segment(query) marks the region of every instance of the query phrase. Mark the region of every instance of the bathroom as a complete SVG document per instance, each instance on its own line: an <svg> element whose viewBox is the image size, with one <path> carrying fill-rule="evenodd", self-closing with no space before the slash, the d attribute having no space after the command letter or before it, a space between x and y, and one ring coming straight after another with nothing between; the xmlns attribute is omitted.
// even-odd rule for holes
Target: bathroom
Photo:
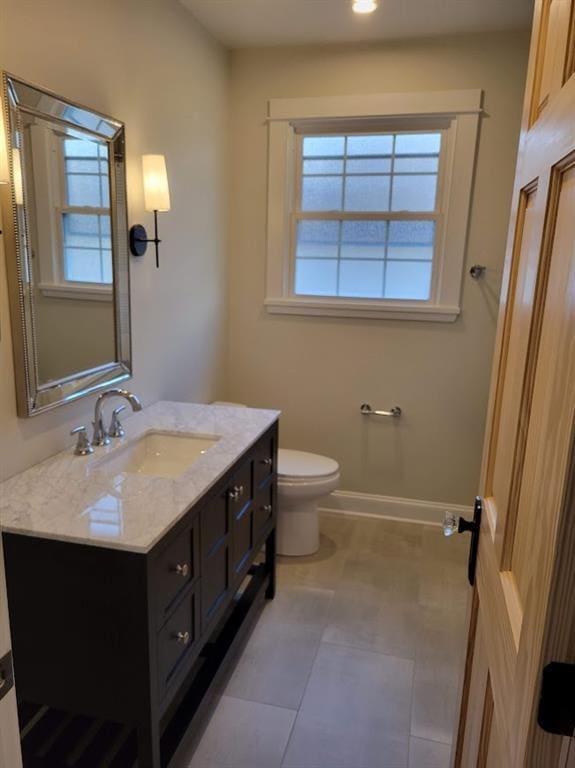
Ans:
<svg viewBox="0 0 575 768"><path fill-rule="evenodd" d="M508 702L536 701L551 642L572 619L572 606L550 610L560 589L548 573L571 574L567 483L573 390L568 388L572 350L561 354L545 339L565 340L560 320L547 319L546 306L562 306L560 292L545 306L545 291L570 284L571 271L559 273L544 213L546 198L557 201L557 230L570 245L573 232L560 216L573 195L571 165L574 104L575 3L544 0L402 2L379 0L371 14L354 14L351 0L82 0L3 0L0 12L0 70L71 102L122 122L125 133L126 223L143 225L153 239L155 220L144 198L142 155L161 154L165 159L171 204L157 215L158 246L150 242L143 257L128 253L130 377L28 417L19 388L24 373L15 340L20 309L13 290L14 229L6 213L13 182L0 184L3 208L0 242L0 481L18 483L20 474L64 451L63 465L75 473L138 436L160 402L206 405L203 434L224 434L226 418L244 427L237 455L268 439L275 470L277 443L271 416L258 417L253 409L279 413L279 447L329 457L336 492L319 499L320 512L295 528L319 522L319 550L313 537L307 553L253 552L253 568L275 573L275 598L258 602L202 705L201 719L167 760L156 743L138 757L139 768L323 768L572 767L575 746L566 734L528 727ZM321 163L304 148L326 134L378 133L376 116L385 116L385 132L411 115L410 130L450 132L451 155L441 158L443 195L454 215L443 221L443 276L433 275L434 303L354 301L293 297L283 260L292 225L284 202L306 164ZM508 491L499 477L514 475L511 456L522 454L535 500L539 466L528 427L530 413L540 436L556 423L556 495L545 500L548 525L532 530L527 505L514 514L518 553L532 552L532 571L518 564L504 545L497 583L489 581L485 525L497 529L493 498L505 492L519 498L520 480ZM85 424L90 439L97 396L117 385L135 393L144 410L121 412L126 435L84 457L74 455L73 429ZM18 628L12 627L16 685L0 701L0 768L64 768L55 758L20 756L15 697L32 676L18 669ZM539 355L556 385L556 412L539 411ZM442 524L475 519L477 495L483 496L483 522L462 535L443 536ZM536 661L513 687L499 672L502 653L509 668L531 655ZM18 538L6 487L0 486L0 525ZM533 244L525 271L509 267L524 258L517 222L527 221ZM0 659L10 646L6 603L0 590ZM468 583L468 556L481 527L478 580ZM9 568L26 569L6 547L8 592L20 591ZM61 354L74 345L71 326L50 339ZM503 639L490 643L499 610L511 617ZM573 662L572 650L555 644L552 661ZM549 125L559 137L552 158L542 129ZM301 150L305 158L292 179L288 159ZM529 311L524 320L511 298L520 292ZM520 372L497 385L497 368ZM11 181L5 158L0 157L0 182ZM105 424L121 400L103 404ZM531 155L559 172L540 172ZM536 611L530 587L542 583ZM518 334L539 342L517 343Z"/></svg>

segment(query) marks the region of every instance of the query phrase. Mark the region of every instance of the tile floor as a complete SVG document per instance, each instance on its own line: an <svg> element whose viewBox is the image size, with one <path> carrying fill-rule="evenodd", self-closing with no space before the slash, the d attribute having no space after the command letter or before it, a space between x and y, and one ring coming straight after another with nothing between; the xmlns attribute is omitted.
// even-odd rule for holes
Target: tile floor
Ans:
<svg viewBox="0 0 575 768"><path fill-rule="evenodd" d="M349 516L323 514L321 550L309 558L279 558L277 599L266 605L193 756L183 762L187 768L449 768L464 653L468 591L466 578L467 536L446 540L438 527Z"/></svg>

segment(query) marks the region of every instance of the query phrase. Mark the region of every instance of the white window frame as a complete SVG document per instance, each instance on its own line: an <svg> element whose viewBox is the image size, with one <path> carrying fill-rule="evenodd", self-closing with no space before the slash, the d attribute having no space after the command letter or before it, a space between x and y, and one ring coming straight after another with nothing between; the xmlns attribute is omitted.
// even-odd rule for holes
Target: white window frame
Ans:
<svg viewBox="0 0 575 768"><path fill-rule="evenodd" d="M269 141L267 243L266 310L270 313L453 322L460 315L461 291L482 96L481 90L380 94L361 96L271 99L268 106ZM437 226L430 299L413 301L398 299L364 299L297 295L293 292L295 237L294 214L299 184L299 133L324 133L328 128L330 132L423 130L442 130L442 144Z"/></svg>
<svg viewBox="0 0 575 768"><path fill-rule="evenodd" d="M39 281L38 288L43 295L52 298L77 299L113 302L113 283L103 283L71 281L64 279L63 213L74 212L94 214L109 213L109 208L84 208L66 205L65 187L66 183L64 165L62 139L51 134L47 137L44 131L36 132L32 131L32 140L34 148L33 157L42 159L42 164L35 167L35 194L39 200L48 201L48 205L40 205L34 200L35 209L43 215L37 215L38 241L35 245L39 266Z"/></svg>

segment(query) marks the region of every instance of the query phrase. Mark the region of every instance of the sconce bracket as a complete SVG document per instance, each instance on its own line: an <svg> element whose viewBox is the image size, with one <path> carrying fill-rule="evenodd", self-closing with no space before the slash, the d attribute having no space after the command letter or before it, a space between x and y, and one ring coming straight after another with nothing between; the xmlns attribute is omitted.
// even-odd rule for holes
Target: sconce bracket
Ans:
<svg viewBox="0 0 575 768"><path fill-rule="evenodd" d="M144 226L137 224L130 227L129 238L129 244L131 253L135 256L143 256L147 249L148 238L146 230Z"/></svg>

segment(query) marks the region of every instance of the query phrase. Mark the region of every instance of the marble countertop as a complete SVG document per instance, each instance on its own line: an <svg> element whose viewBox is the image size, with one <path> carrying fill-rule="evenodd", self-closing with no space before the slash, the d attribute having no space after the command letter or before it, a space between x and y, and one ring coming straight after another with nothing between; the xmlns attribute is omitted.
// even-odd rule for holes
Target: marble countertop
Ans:
<svg viewBox="0 0 575 768"><path fill-rule="evenodd" d="M127 418L124 423L126 438L112 441L110 446L97 448L92 455L82 457L73 455L73 447L59 453L0 484L0 524L4 531L136 552L147 552L185 513L280 416L278 411L236 407L168 402L158 402ZM218 442L176 479L123 472L112 474L99 465L103 459L135 439L152 430L221 436Z"/></svg>

